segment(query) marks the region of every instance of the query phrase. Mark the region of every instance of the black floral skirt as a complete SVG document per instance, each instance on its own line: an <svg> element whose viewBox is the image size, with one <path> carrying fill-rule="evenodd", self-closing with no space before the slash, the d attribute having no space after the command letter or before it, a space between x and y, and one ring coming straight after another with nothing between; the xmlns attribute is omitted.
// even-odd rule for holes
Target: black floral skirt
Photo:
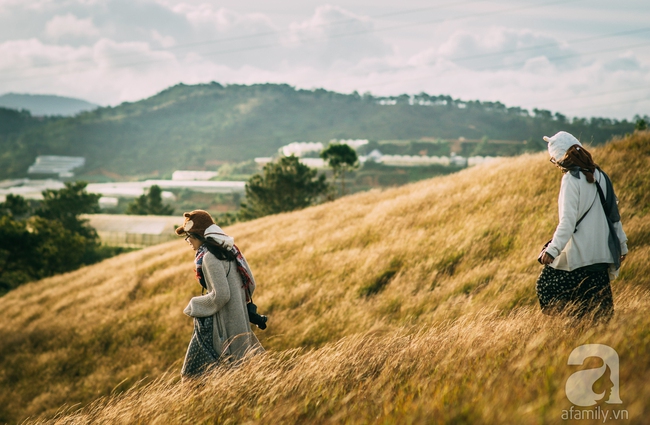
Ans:
<svg viewBox="0 0 650 425"><path fill-rule="evenodd" d="M571 271L558 270L546 265L543 269L536 283L536 290L542 311L547 314L567 313L579 318L589 316L598 321L607 321L613 316L613 300L608 271L604 270L593 271L586 268L582 268Z"/></svg>
<svg viewBox="0 0 650 425"><path fill-rule="evenodd" d="M213 316L207 317L194 317L194 330L185 358L181 373L182 377L195 377L204 372L207 367L218 362L219 356L214 349L213 342Z"/></svg>

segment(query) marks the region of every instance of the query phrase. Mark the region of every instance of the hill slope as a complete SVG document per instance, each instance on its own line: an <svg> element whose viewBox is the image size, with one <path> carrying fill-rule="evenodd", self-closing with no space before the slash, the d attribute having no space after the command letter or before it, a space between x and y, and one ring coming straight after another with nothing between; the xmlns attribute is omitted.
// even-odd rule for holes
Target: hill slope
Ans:
<svg viewBox="0 0 650 425"><path fill-rule="evenodd" d="M642 423L649 413L650 318L645 313L650 305L650 189L650 133L639 133L595 150L593 155L614 180L631 251L619 278L613 286L617 314L608 327L586 328L540 315L533 287L540 268L535 260L539 247L554 230L560 174L542 154L524 156L387 191L372 191L301 211L238 224L228 229L246 255L260 284L256 302L270 317L269 330L257 333L268 352L236 370L219 370L201 385L178 384L178 372L191 332L191 321L181 313L188 299L201 291L192 276L192 251L182 240L127 254L78 271L23 286L0 299L3 320L0 326L0 421L16 422L28 415L53 415L61 405L82 406L101 396L115 394L78 412L69 411L51 423L210 423L214 422L297 423L557 423L570 404L564 394L564 383L572 371L565 361L576 346L589 342L614 346L621 359L621 397L633 423Z"/></svg>
<svg viewBox="0 0 650 425"><path fill-rule="evenodd" d="M71 116L81 112L88 111L100 106L80 99L51 95L39 95L11 93L6 93L0 97L0 107L9 108L19 110L28 110L32 115L39 116L51 115L58 116Z"/></svg>
<svg viewBox="0 0 650 425"><path fill-rule="evenodd" d="M581 135L581 139L602 143L614 136L633 131L633 124L602 119L565 121L564 117L554 118L547 110L533 118L519 108L508 108L498 103L464 102L444 96L432 97L425 95L427 105L409 104L408 96L395 98L396 105L384 106L371 96L347 95L319 90L297 90L286 85L223 86L213 83L191 86L177 85L143 101L99 109L53 123L26 133L5 148L6 153L0 156L0 178L24 174L36 156L49 154L83 156L87 159L85 173L94 173L103 170L127 176L168 173L176 169L203 168L216 161L242 161L273 154L283 145L296 141L328 141L332 139L358 138L380 140L385 139L456 138L509 140L522 141L533 137L536 141L544 134L553 134L561 128Z"/></svg>

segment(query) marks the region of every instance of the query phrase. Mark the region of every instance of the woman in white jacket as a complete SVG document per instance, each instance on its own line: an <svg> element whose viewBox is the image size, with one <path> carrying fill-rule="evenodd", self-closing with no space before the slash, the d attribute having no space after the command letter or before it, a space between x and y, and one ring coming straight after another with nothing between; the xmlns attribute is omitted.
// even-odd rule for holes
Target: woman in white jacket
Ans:
<svg viewBox="0 0 650 425"><path fill-rule="evenodd" d="M196 277L206 294L192 298L183 312L194 319L194 332L187 351L181 373L184 377L200 375L209 365L222 361L236 362L252 352L261 352L263 349L250 327L247 305L250 302L256 286L250 267L230 236L226 235L207 212L202 210L197 210L184 214L185 224L176 230L177 235L186 235L186 239L196 252L195 259Z"/></svg>
<svg viewBox="0 0 650 425"><path fill-rule="evenodd" d="M560 132L552 137L544 137L553 163L564 172L558 201L559 213L559 223L552 239L538 260L545 265L537 281L536 288L542 311L548 314L567 312L579 318L589 315L595 320L609 321L613 313L613 303L610 280L616 277L621 263L627 255L627 238L622 228L615 195L610 179L594 162L590 154L573 135L565 132Z"/></svg>

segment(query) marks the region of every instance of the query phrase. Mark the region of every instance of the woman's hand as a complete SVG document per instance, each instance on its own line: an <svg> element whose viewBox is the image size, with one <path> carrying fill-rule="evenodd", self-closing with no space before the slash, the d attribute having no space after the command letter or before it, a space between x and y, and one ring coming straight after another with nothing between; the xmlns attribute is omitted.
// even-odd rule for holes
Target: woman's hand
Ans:
<svg viewBox="0 0 650 425"><path fill-rule="evenodd" d="M550 255L545 252L542 257L541 260L542 264L546 265L551 264L554 260L554 258Z"/></svg>
<svg viewBox="0 0 650 425"><path fill-rule="evenodd" d="M620 257L620 261L621 263L625 260L627 255L621 255Z"/></svg>

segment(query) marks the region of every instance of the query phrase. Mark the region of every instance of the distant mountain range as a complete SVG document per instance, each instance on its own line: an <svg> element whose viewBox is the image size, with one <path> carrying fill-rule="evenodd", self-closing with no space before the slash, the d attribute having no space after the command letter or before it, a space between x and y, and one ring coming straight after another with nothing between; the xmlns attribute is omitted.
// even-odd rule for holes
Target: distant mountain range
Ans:
<svg viewBox="0 0 650 425"><path fill-rule="evenodd" d="M82 112L93 110L100 106L80 99L51 95L43 95L8 93L0 96L0 107L19 110L28 110L32 116L72 116Z"/></svg>
<svg viewBox="0 0 650 425"><path fill-rule="evenodd" d="M85 168L78 175L102 174L122 177L166 175L177 169L214 169L222 162L237 162L274 154L281 146L296 141L328 141L332 139L353 139L418 141L439 139L508 140L522 145L513 154L527 150L545 149L542 137L563 130L571 132L587 143L601 144L615 136L634 131L634 123L601 118L567 120L563 115L535 109L533 114L518 107L509 108L498 102L463 101L446 96L433 96L422 93L416 96L375 97L367 94L343 94L322 90L299 90L287 85L268 84L224 86L214 82L190 86L179 84L147 99L114 107L102 107L67 118L46 117L36 118L25 113L0 108L0 178L24 176L37 155L59 155L82 156L86 158Z"/></svg>

